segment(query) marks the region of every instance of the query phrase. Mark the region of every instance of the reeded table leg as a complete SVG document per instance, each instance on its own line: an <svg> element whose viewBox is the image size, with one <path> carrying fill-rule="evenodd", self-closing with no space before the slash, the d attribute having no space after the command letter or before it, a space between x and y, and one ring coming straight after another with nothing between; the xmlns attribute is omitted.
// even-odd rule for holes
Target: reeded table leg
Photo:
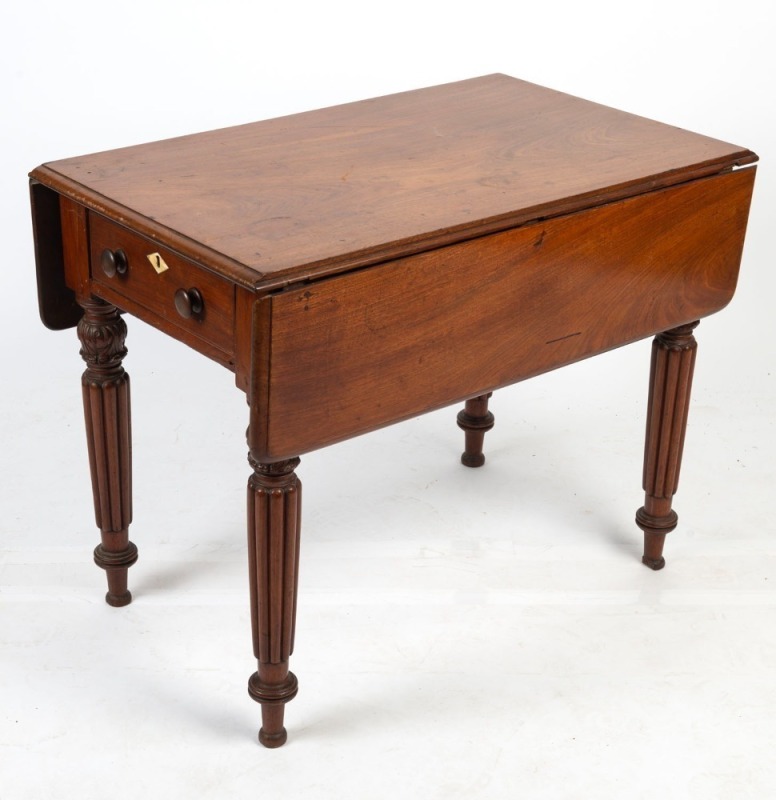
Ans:
<svg viewBox="0 0 776 800"><path fill-rule="evenodd" d="M132 518L131 477L131 442L129 377L122 367L125 350L126 326L115 307L96 299L81 303L85 313L78 324L78 335L82 346L80 352L87 365L82 377L82 386L88 449L97 525L101 531L101 543L94 551L95 562L107 572L108 589L106 600L111 606L125 606L132 600L127 587L127 569L137 561L137 549L128 537L128 528Z"/></svg>
<svg viewBox="0 0 776 800"><path fill-rule="evenodd" d="M262 720L259 741L267 747L279 747L286 741L287 733L283 725L284 704L295 697L298 688L297 679L289 670L289 658L293 648L297 595L301 500L301 484L294 471L299 463L299 458L268 464L261 463L249 456L249 461L254 471L248 482L248 546L252 625L254 652L259 664L258 672L251 675L248 688L250 696L261 704Z"/></svg>
<svg viewBox="0 0 776 800"><path fill-rule="evenodd" d="M481 467L485 461L485 457L483 453L484 434L493 428L494 422L494 416L488 409L488 402L492 392L470 399L466 401L464 410L459 412L457 418L457 424L465 433L465 449L461 457L461 462L467 467Z"/></svg>
<svg viewBox="0 0 776 800"><path fill-rule="evenodd" d="M662 554L665 536L676 527L678 516L671 508L673 496L677 490L689 405L691 387L697 344L692 332L697 325L697 321L659 334L653 340L643 479L643 487L645 491L645 504L636 512L636 523L644 532L644 548L643 563L656 571L666 565Z"/></svg>

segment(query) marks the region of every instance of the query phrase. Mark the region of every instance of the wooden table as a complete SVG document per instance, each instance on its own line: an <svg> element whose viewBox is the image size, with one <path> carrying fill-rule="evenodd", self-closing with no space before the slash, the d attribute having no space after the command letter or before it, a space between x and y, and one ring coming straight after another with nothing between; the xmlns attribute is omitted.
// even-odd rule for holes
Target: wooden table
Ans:
<svg viewBox="0 0 776 800"><path fill-rule="evenodd" d="M457 422L465 432L464 465L481 466L484 433L493 426L488 394L500 387L654 334L643 482L645 500L635 517L645 536L644 564L660 569L664 536L677 525L671 501L677 487L696 346L693 331L698 319L724 307L734 294L757 160L751 151L498 74L267 121L49 163L31 172L31 188L40 308L43 323L54 330L77 326L85 368L82 384L96 520L102 536L94 561L107 572L109 605L130 603L126 571L138 558L127 532L132 516L129 378L122 366L126 328L121 311L138 317L233 371L249 405L248 539L253 642L259 670L249 679L249 693L262 707L261 743L273 748L285 742L284 704L297 694L297 680L289 670L295 624L300 537L301 484L295 472L301 454L463 400Z"/></svg>

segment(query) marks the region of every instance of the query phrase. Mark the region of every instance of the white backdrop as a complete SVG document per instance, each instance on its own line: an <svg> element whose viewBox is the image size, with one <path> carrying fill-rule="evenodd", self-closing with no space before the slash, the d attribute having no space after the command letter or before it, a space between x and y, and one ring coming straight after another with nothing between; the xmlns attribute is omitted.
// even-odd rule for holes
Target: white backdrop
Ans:
<svg viewBox="0 0 776 800"><path fill-rule="evenodd" d="M755 0L629 4L614 0L544 3L393 2L382 7L366 3L106 2L40 0L4 9L0 29L2 268L0 442L0 799L59 797L248 797L265 790L277 797L652 797L766 797L774 785L776 630L773 495L774 323L773 219L776 206L773 31ZM747 147L762 156L738 292L731 306L699 327L699 363L678 507L681 526L666 544L667 570L653 575L638 564L640 537L631 516L641 501L639 481L648 342L502 392L494 400L497 426L488 437L489 466L474 475L456 467L460 441L452 409L311 455L300 468L306 491L299 637L294 665L303 689L288 709L289 745L273 754L254 745L259 713L243 691L251 666L243 566L244 403L229 374L130 319L128 368L133 378L137 508L132 533L142 555L130 575L137 602L119 613L102 604L103 576L88 561L98 535L92 524L79 401L80 362L74 332L50 333L38 322L26 174L45 161L285 114L499 71Z"/></svg>

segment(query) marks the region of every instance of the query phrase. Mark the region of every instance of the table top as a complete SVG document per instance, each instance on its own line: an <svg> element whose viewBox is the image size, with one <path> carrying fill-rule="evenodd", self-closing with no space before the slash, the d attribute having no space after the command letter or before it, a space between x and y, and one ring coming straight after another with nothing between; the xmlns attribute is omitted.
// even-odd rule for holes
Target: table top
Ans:
<svg viewBox="0 0 776 800"><path fill-rule="evenodd" d="M343 271L605 203L756 161L752 151L502 75L492 75L290 116L49 163L32 172L32 177L134 229L175 245L185 254L203 257L206 265L246 285L269 287Z"/></svg>

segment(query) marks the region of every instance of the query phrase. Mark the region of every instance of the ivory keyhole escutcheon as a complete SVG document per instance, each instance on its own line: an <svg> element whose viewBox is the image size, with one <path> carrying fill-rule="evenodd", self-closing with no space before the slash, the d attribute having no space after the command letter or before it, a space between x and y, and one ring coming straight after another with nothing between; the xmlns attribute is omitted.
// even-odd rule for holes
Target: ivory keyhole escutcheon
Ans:
<svg viewBox="0 0 776 800"><path fill-rule="evenodd" d="M169 269L168 265L165 262L161 256L158 252L150 254L147 257L157 274L161 274Z"/></svg>

